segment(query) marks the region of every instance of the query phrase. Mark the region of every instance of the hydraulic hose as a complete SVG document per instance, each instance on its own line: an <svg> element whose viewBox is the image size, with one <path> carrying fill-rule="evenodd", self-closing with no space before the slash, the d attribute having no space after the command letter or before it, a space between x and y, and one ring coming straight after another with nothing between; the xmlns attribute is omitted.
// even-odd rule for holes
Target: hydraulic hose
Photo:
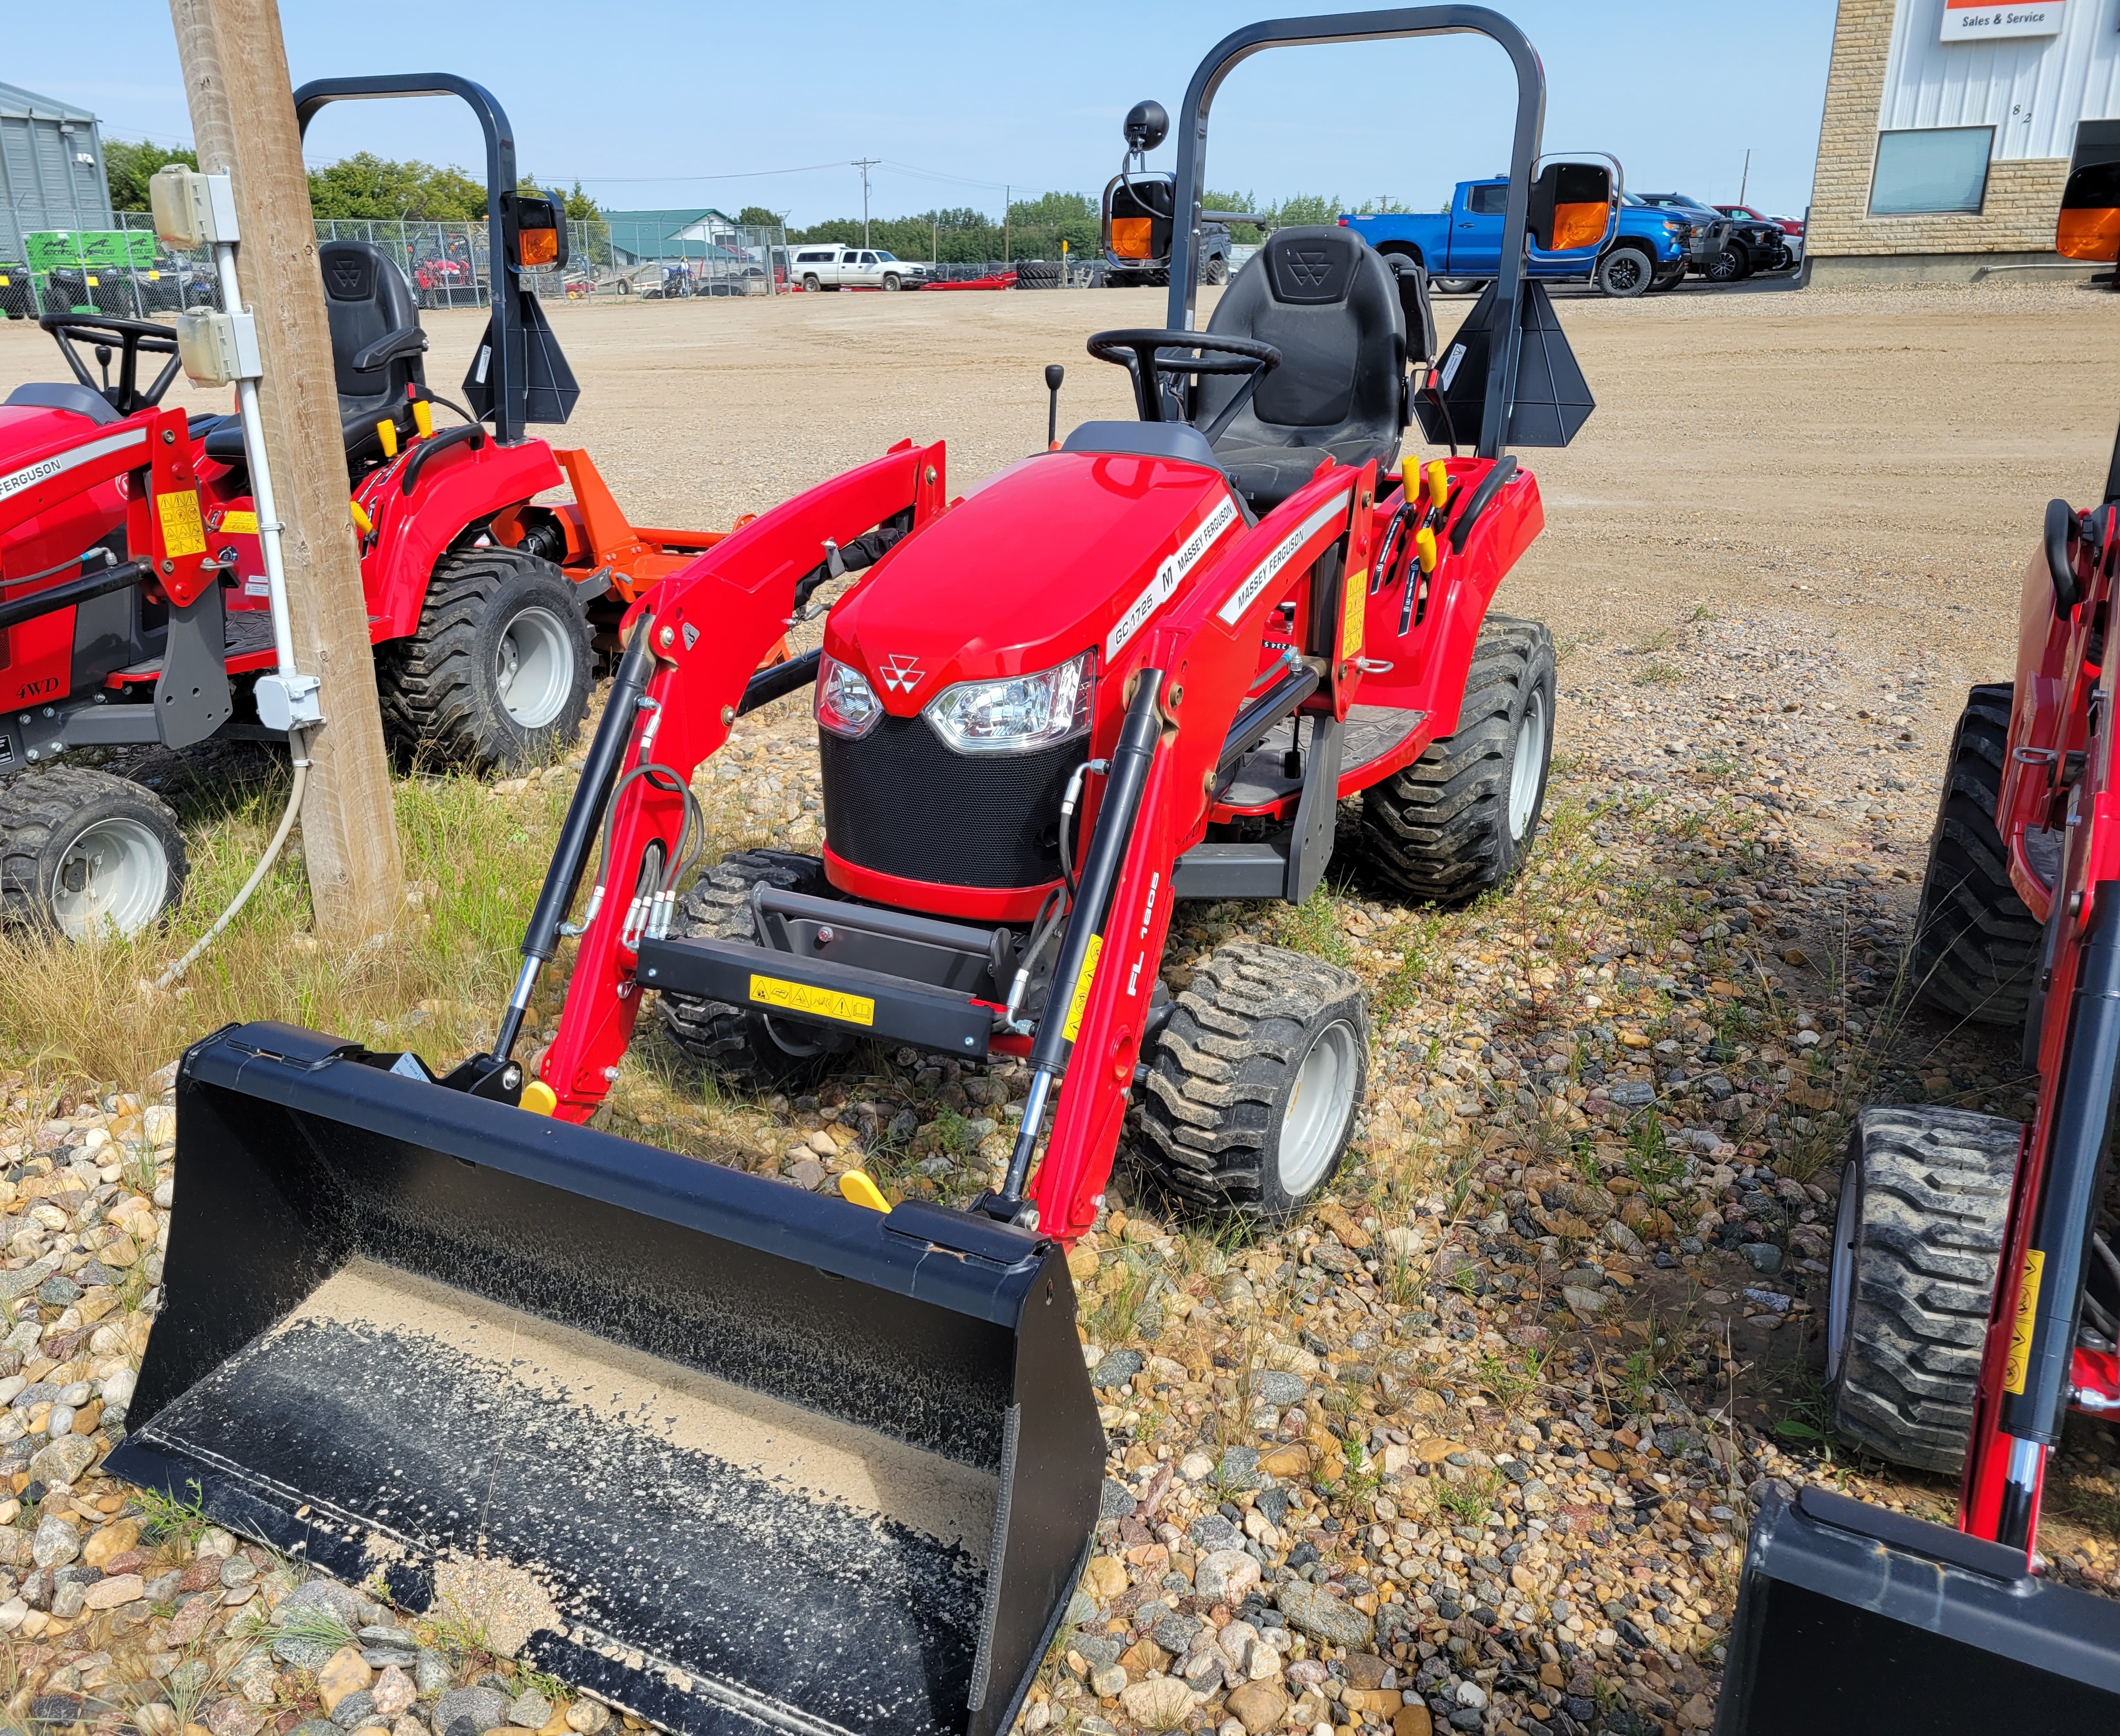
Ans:
<svg viewBox="0 0 2120 1736"><path fill-rule="evenodd" d="M310 764L303 732L291 732L294 775L288 802L272 839L245 883L207 933L158 979L154 987L159 992L172 987L238 916L276 863L300 815Z"/></svg>

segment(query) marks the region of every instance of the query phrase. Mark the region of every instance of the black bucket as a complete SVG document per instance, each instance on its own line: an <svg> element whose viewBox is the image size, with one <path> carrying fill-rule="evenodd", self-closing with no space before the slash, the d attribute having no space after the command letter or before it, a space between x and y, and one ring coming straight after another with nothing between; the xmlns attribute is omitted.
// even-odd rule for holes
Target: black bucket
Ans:
<svg viewBox="0 0 2120 1736"><path fill-rule="evenodd" d="M157 1319L114 1471L201 1501L209 1516L356 1583L379 1571L407 1607L454 1612L545 1670L673 1729L989 1735L1011 1724L1082 1571L1098 1510L1105 1449L1075 1328L1074 1292L1058 1244L987 1220L913 1203L882 1213L445 1089L352 1045L279 1025L222 1031L186 1055L177 1084L176 1203Z"/></svg>
<svg viewBox="0 0 2120 1736"><path fill-rule="evenodd" d="M2120 1603L2029 1573L2024 1552L1806 1486L1792 1505L1770 1496L1754 1523L1748 1545L1713 1736L1930 1736L1930 1733L1977 1729L2085 1733L2120 1729Z"/></svg>

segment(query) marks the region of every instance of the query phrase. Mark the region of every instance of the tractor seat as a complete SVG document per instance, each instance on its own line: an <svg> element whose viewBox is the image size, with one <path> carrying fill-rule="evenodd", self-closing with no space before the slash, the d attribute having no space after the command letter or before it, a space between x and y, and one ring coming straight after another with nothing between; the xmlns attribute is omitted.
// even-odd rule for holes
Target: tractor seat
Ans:
<svg viewBox="0 0 2120 1736"><path fill-rule="evenodd" d="M375 425L387 417L397 421L402 439L411 434L407 388L425 386L421 355L426 346L412 292L400 269L379 248L362 240L333 240L318 248L325 290L336 387L351 478L356 479L384 456ZM244 446L239 418L231 417L207 432L202 444L206 456L231 465L244 462Z"/></svg>
<svg viewBox="0 0 2120 1736"><path fill-rule="evenodd" d="M1399 283L1383 258L1353 231L1335 226L1281 230L1243 268L1215 310L1208 332L1257 339L1276 346L1283 358L1212 444L1216 459L1256 510L1270 510L1307 482L1327 455L1348 466L1396 462L1405 422L1407 329ZM1202 376L1193 424L1209 426L1245 382L1242 375Z"/></svg>

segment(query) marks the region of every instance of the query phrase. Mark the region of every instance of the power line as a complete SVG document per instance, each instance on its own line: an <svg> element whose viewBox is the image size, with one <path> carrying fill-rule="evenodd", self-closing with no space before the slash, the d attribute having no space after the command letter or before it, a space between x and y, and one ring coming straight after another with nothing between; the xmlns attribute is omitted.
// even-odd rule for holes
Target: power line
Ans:
<svg viewBox="0 0 2120 1736"><path fill-rule="evenodd" d="M865 157L853 161L848 165L857 167L862 174L863 197L863 247L867 249L871 244L870 235L870 169L882 161Z"/></svg>

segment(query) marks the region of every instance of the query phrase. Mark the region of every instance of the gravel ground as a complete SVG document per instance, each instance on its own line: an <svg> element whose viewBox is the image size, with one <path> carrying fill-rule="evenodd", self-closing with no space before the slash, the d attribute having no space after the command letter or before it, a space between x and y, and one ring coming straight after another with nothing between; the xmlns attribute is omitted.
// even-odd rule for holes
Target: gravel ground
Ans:
<svg viewBox="0 0 2120 1736"><path fill-rule="evenodd" d="M2008 1040L1943 1027L1908 1005L1899 980L1943 747L1966 685L2008 673L2017 579L2048 495L2094 487L2110 444L2112 406L2052 391L2058 368L2117 354L2105 305L2073 289L2014 288L1565 302L1561 313L1604 404L1573 451L1537 455L1550 525L1499 601L1550 621L1562 645L1560 763L1527 878L1467 914L1407 911L1373 895L1354 861L1310 907L1188 906L1165 962L1174 987L1216 945L1248 936L1318 952L1358 971L1377 1008L1370 1105L1331 1202L1285 1234L1250 1236L1159 1214L1127 1187L1071 1259L1112 1454L1099 1550L1025 1716L1030 1728L1353 1733L1708 1729L1746 1521L1766 1487L1815 1480L1930 1518L1948 1517L1955 1489L1856 1457L1831 1441L1817 1369L1824 1254L1849 1112L1881 1098L2025 1113L2030 1101ZM594 1729L602 1710L467 1643L462 1619L397 1617L99 1475L155 1305L170 1184L168 1111L123 1097L53 1092L40 1070L13 1077L0 1138L9 1333L0 1352L0 1588L11 1716L231 1736L325 1729ZM587 392L574 428L640 520L722 524L906 434L950 435L960 486L1043 438L1042 363L1077 356L1083 328L1159 319L1151 296L826 298L553 312ZM859 1161L895 1194L967 1198L1005 1152L1023 1077L870 1052L809 1096L749 1101L709 1089L644 1042L608 1114L625 1131L818 1186ZM820 825L813 734L793 700L752 717L700 780L724 843L814 848ZM2120 1482L2110 1433L2074 1424L2051 1482L2041 1552L2072 1582L2120 1590ZM1126 413L1118 373L1069 359L1067 415ZM49 375L18 329L0 333L0 380ZM470 321L436 316L437 351L470 342Z"/></svg>

